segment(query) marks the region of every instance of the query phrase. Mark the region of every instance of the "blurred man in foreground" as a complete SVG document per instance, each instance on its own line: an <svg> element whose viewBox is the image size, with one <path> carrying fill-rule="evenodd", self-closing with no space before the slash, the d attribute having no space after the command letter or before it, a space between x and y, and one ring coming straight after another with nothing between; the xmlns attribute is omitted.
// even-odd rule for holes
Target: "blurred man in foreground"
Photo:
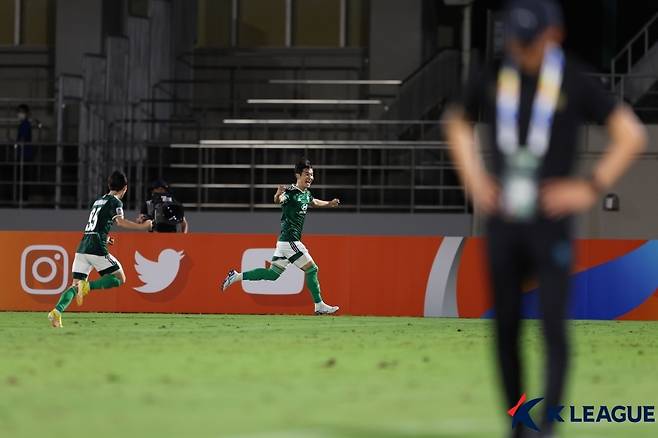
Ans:
<svg viewBox="0 0 658 438"><path fill-rule="evenodd" d="M572 254L572 217L591 208L602 193L618 180L645 145L645 131L630 109L617 103L592 80L585 76L583 68L561 49L564 32L561 10L553 0L520 0L508 3L505 13L506 44L504 61L499 69L482 73L468 84L463 101L449 109L445 115L447 139L460 176L477 209L487 215L488 253L495 311L498 359L508 408L514 408L523 394L519 348L522 284L531 275L538 278L540 289L540 304L546 348L546 375L541 436L554 436L553 423L547 413L551 407L558 406L563 394L568 361L566 322ZM585 121L606 124L610 144L587 178L572 177L576 158L578 130ZM493 167L490 171L486 169L474 142L473 125L479 114L489 127ZM520 426L512 431L512 436L529 436L532 431Z"/></svg>

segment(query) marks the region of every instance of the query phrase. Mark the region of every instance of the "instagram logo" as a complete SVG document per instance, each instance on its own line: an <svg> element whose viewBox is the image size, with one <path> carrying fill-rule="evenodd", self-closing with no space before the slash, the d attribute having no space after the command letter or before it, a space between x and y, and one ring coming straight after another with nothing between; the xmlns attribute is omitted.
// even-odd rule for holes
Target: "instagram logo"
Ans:
<svg viewBox="0 0 658 438"><path fill-rule="evenodd" d="M56 245L31 245L24 250L21 256L21 270L20 275L21 285L24 291L30 294L41 295L52 295L59 294L65 290L68 284L68 269L69 271L68 255L66 251L63 247Z"/></svg>

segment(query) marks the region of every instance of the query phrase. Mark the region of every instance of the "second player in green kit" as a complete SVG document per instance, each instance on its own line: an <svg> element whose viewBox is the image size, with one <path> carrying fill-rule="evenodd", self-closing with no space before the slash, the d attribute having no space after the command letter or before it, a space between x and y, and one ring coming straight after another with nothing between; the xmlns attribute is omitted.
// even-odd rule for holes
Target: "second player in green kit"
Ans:
<svg viewBox="0 0 658 438"><path fill-rule="evenodd" d="M274 204L280 204L282 209L281 224L281 231L271 263L270 268L259 268L240 273L234 270L230 270L222 285L222 289L226 290L230 285L238 281L257 281L261 280L276 281L289 265L293 264L305 272L306 283L314 301L316 314L331 314L336 312L340 307L327 305L322 299L318 275L318 268L306 247L301 240L305 219L309 206L320 208L337 208L341 202L337 199L325 201L314 198L309 190L314 178L312 164L307 160L301 160L295 167L296 183L290 186L280 186L274 197Z"/></svg>
<svg viewBox="0 0 658 438"><path fill-rule="evenodd" d="M62 293L56 306L47 316L52 326L58 328L62 327L62 314L75 296L78 306L82 304L85 296L92 290L99 289L107 289L117 287L124 283L126 278L121 265L117 259L108 252L107 245L110 241L109 232L114 223L123 228L147 231L151 229L153 223L149 220L140 225L124 218L122 199L127 190L127 179L124 173L116 171L108 178L109 192L95 201L92 206L81 241L76 251L72 269L73 273L73 283L71 287ZM89 282L87 278L93 268L101 275L99 279Z"/></svg>

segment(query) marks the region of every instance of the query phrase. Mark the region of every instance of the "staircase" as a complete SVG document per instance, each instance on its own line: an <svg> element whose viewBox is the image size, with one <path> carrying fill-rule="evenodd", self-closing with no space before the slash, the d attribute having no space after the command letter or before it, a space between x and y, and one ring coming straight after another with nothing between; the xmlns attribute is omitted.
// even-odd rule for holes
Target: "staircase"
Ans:
<svg viewBox="0 0 658 438"><path fill-rule="evenodd" d="M443 50L438 53L403 81L396 99L381 118L391 120L438 121L447 103L455 97L461 88L460 69L460 57L459 52L452 50ZM401 140L442 140L442 134L438 122L427 126L416 124L409 126L400 126L394 137Z"/></svg>
<svg viewBox="0 0 658 438"><path fill-rule="evenodd" d="M616 92L627 101L635 106L644 98L658 80L658 12L645 24L642 28L611 61L611 80Z"/></svg>
<svg viewBox="0 0 658 438"><path fill-rule="evenodd" d="M283 49L198 49L182 55L177 59L189 69L191 80L166 80L155 85L153 96L158 103L174 102L172 118L182 121L170 127L170 140L174 142L198 141L209 138L252 138L261 134L261 130L246 125L234 124L228 128L222 123L226 119L357 119L367 110L366 105L348 104L356 100L368 100L367 86L339 85L341 81L360 81L363 77L365 66L365 52L361 49L321 49L287 48ZM340 100L344 104L313 104L304 100Z"/></svg>

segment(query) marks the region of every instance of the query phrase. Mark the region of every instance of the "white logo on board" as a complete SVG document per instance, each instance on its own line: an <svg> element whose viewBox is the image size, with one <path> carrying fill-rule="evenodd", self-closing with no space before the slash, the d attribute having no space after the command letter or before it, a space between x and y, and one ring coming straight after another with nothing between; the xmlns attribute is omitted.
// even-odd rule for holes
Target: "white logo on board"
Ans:
<svg viewBox="0 0 658 438"><path fill-rule="evenodd" d="M153 261L146 258L137 251L135 253L135 266L139 279L145 284L139 287L133 289L142 293L154 293L161 292L173 283L177 276L180 268L180 262L184 256L184 252L171 249L166 249L160 252L157 261Z"/></svg>
<svg viewBox="0 0 658 438"><path fill-rule="evenodd" d="M300 293L303 289L304 283L304 272L296 268L291 268L285 270L276 281L241 281L243 291L250 294L265 295L292 295ZM274 248L258 248L246 250L243 254L241 265L241 272L259 268L266 268L275 250Z"/></svg>
<svg viewBox="0 0 658 438"><path fill-rule="evenodd" d="M58 245L32 245L25 248L21 256L20 277L21 285L24 291L30 294L39 295L56 295L61 293L67 288L69 279L69 266L68 255L65 249Z"/></svg>

